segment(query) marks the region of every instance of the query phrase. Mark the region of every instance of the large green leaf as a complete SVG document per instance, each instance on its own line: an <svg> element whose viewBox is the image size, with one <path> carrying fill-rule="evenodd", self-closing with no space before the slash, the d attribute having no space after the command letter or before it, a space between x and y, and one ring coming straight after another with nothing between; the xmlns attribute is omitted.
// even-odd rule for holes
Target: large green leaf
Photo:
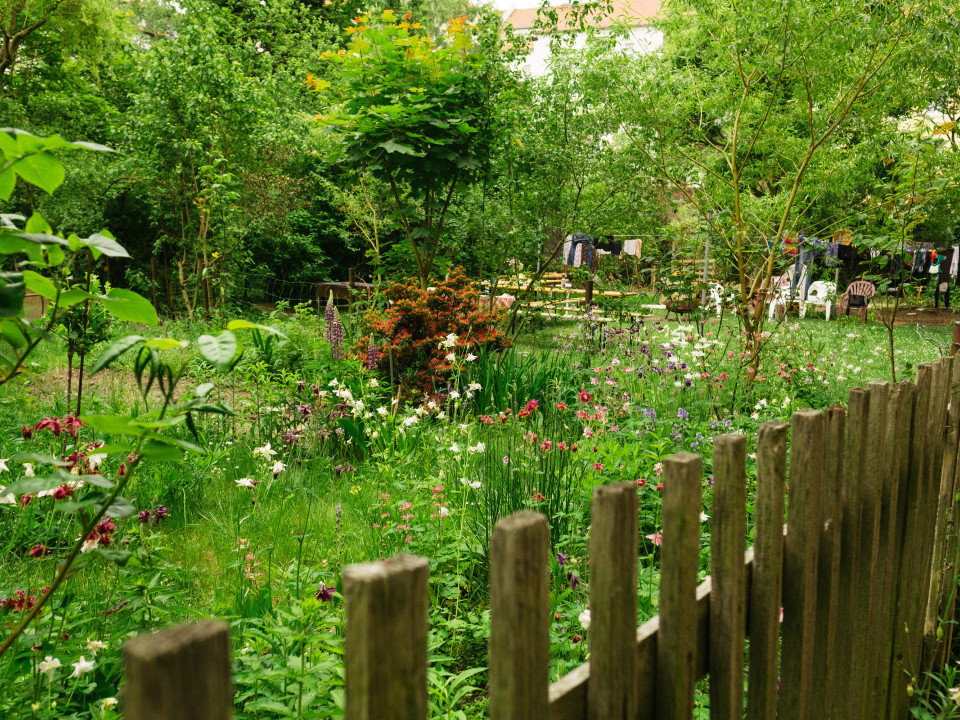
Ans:
<svg viewBox="0 0 960 720"><path fill-rule="evenodd" d="M106 310L122 321L141 323L153 326L158 326L158 317L155 309L149 301L133 291L120 288L112 288L106 296L99 296L100 301Z"/></svg>
<svg viewBox="0 0 960 720"><path fill-rule="evenodd" d="M234 334L230 330L225 330L217 336L201 335L197 341L199 351L202 357L214 367L222 372L229 372L240 358L241 347Z"/></svg>
<svg viewBox="0 0 960 720"><path fill-rule="evenodd" d="M53 282L48 278L34 271L28 270L23 270L23 277L26 284L26 288L33 292L50 301L55 301L57 296L57 289Z"/></svg>
<svg viewBox="0 0 960 720"><path fill-rule="evenodd" d="M246 320L239 319L229 321L227 325L227 330L249 329L258 330L282 337L286 339L285 334L279 330L273 327L257 324Z"/></svg>
<svg viewBox="0 0 960 720"><path fill-rule="evenodd" d="M411 146L398 143L391 139L377 144L377 146L383 148L389 153L398 153L415 156L421 156L424 154L418 152Z"/></svg>
<svg viewBox="0 0 960 720"><path fill-rule="evenodd" d="M131 335L119 339L111 344L100 356L92 369L92 373L95 374L109 365L115 360L142 341L144 337L136 335Z"/></svg>
<svg viewBox="0 0 960 720"><path fill-rule="evenodd" d="M0 273L0 317L5 318L17 317L22 309L26 291L23 273Z"/></svg>
<svg viewBox="0 0 960 720"><path fill-rule="evenodd" d="M59 159L49 151L32 152L22 157L12 167L21 178L51 194L62 184L65 178L65 171Z"/></svg>
<svg viewBox="0 0 960 720"><path fill-rule="evenodd" d="M157 440L150 440L142 445L140 453L144 459L156 462L181 462L184 458L182 449L174 445L156 441Z"/></svg>
<svg viewBox="0 0 960 720"><path fill-rule="evenodd" d="M16 178L13 168L10 167L0 171L0 200L7 201L12 194L15 186Z"/></svg>
<svg viewBox="0 0 960 720"><path fill-rule="evenodd" d="M104 234L96 233L87 238L78 240L79 247L88 247L92 249L96 258L103 254L109 257L118 257L129 258L130 256L126 250L110 236Z"/></svg>
<svg viewBox="0 0 960 720"><path fill-rule="evenodd" d="M29 340L16 320L10 319L5 319L0 322L0 335L14 348L23 348L28 344Z"/></svg>

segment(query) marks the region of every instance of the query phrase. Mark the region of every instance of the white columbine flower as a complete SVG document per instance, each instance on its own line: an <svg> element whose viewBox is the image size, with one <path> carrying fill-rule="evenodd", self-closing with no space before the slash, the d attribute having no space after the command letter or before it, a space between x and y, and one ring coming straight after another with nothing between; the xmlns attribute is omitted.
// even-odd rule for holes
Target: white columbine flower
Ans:
<svg viewBox="0 0 960 720"><path fill-rule="evenodd" d="M589 629L591 621L591 616L590 609L588 608L581 612L578 618L581 625L584 629Z"/></svg>
<svg viewBox="0 0 960 720"><path fill-rule="evenodd" d="M372 378L369 382L368 384L369 386L374 388L379 387L379 383L377 379L376 378Z"/></svg>
<svg viewBox="0 0 960 720"><path fill-rule="evenodd" d="M384 406L381 406L377 408L377 413L381 416L385 417L389 413L388 409Z"/></svg>
<svg viewBox="0 0 960 720"><path fill-rule="evenodd" d="M109 710L115 708L118 704L118 699L114 697L110 697L101 699L101 709L104 711Z"/></svg>
<svg viewBox="0 0 960 720"><path fill-rule="evenodd" d="M471 353L466 356L465 360L468 362L472 362L473 360L477 359L477 356L476 356Z"/></svg>
<svg viewBox="0 0 960 720"><path fill-rule="evenodd" d="M107 648L107 644L103 642L98 640L88 639L87 644L88 649L94 657L98 651L102 650Z"/></svg>
<svg viewBox="0 0 960 720"><path fill-rule="evenodd" d="M253 452L253 458L263 458L269 461L270 458L277 455L276 451L272 450L271 443L268 442L265 446L261 447L255 448Z"/></svg>
<svg viewBox="0 0 960 720"><path fill-rule="evenodd" d="M35 472L32 463L24 463L24 473L25 477L35 477Z"/></svg>
<svg viewBox="0 0 960 720"><path fill-rule="evenodd" d="M453 362L457 359L455 353L450 353L444 357L449 362Z"/></svg>
<svg viewBox="0 0 960 720"><path fill-rule="evenodd" d="M271 469L275 476L286 469L286 465L281 461L277 460L273 465Z"/></svg>
<svg viewBox="0 0 960 720"><path fill-rule="evenodd" d="M77 663L72 663L74 670L69 677L74 678L78 678L91 671L95 666L95 664L92 660L87 662L82 655Z"/></svg>
<svg viewBox="0 0 960 720"><path fill-rule="evenodd" d="M48 679L52 680L55 671L61 667L61 661L58 659L48 655L44 660L39 663L39 670L42 672L47 674Z"/></svg>
<svg viewBox="0 0 960 720"><path fill-rule="evenodd" d="M481 442L478 442L477 445L469 448L469 452L475 452L480 453L484 452L485 448L485 444Z"/></svg>
<svg viewBox="0 0 960 720"><path fill-rule="evenodd" d="M469 390L474 391L478 391L482 389L481 384L476 382L472 382L467 386ZM474 356L468 356L468 360Z"/></svg>
<svg viewBox="0 0 960 720"><path fill-rule="evenodd" d="M701 512L700 517L700 522L702 523L707 521L710 517L709 515L704 512Z"/></svg>
<svg viewBox="0 0 960 720"><path fill-rule="evenodd" d="M457 443L453 443L451 447L449 448L451 452L455 453L459 453L460 451L459 447Z"/></svg>
<svg viewBox="0 0 960 720"><path fill-rule="evenodd" d="M87 457L86 460L92 470L96 471L100 465L108 456L105 454L92 454Z"/></svg>
<svg viewBox="0 0 960 720"><path fill-rule="evenodd" d="M452 399L456 399L460 397L460 392L456 390L452 390L449 394L449 398Z"/></svg>
<svg viewBox="0 0 960 720"><path fill-rule="evenodd" d="M5 459L0 459L0 472L9 472L9 469L6 463L9 461L9 458L3 458Z"/></svg>
<svg viewBox="0 0 960 720"><path fill-rule="evenodd" d="M80 553L86 553L97 548L99 543L97 539L88 538L84 542L81 548Z"/></svg>
<svg viewBox="0 0 960 720"><path fill-rule="evenodd" d="M4 494L5 486L0 486L0 504L9 504L16 505L17 503L16 499L12 493L8 493Z"/></svg>
<svg viewBox="0 0 960 720"><path fill-rule="evenodd" d="M254 488L258 484L251 478L240 478L235 480L235 481L238 486L250 489Z"/></svg>
<svg viewBox="0 0 960 720"><path fill-rule="evenodd" d="M446 337L440 344L440 348L452 348L456 346L457 336L453 333L449 333Z"/></svg>

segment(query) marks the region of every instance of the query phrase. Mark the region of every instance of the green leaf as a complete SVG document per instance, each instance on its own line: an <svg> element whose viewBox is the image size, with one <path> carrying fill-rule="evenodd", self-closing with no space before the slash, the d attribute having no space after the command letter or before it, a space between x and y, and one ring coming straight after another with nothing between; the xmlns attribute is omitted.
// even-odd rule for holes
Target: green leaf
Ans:
<svg viewBox="0 0 960 720"><path fill-rule="evenodd" d="M106 514L111 517L116 518L126 517L136 512L135 506L128 500L117 496L108 508Z"/></svg>
<svg viewBox="0 0 960 720"><path fill-rule="evenodd" d="M142 445L140 453L143 458L155 462L181 462L184 458L183 452L179 447L154 440L150 440Z"/></svg>
<svg viewBox="0 0 960 720"><path fill-rule="evenodd" d="M6 272L0 274L0 317L7 318L13 318L20 314L22 309L26 291L23 273L16 273Z"/></svg>
<svg viewBox="0 0 960 720"><path fill-rule="evenodd" d="M227 330L215 337L210 335L201 335L198 340L198 348L202 357L214 367L222 372L229 372L240 358L241 348L234 334Z"/></svg>
<svg viewBox="0 0 960 720"><path fill-rule="evenodd" d="M7 201L9 200L15 187L16 176L12 167L10 167L0 172L0 200Z"/></svg>
<svg viewBox="0 0 960 720"><path fill-rule="evenodd" d="M122 567L126 565L133 555L131 551L127 550L114 550L98 548L92 552L101 557Z"/></svg>
<svg viewBox="0 0 960 720"><path fill-rule="evenodd" d="M88 247L95 250L94 255L98 256L101 254L110 257L118 257L129 258L130 256L122 246L109 236L100 233L96 233L78 243L81 246Z"/></svg>
<svg viewBox="0 0 960 720"><path fill-rule="evenodd" d="M215 387L213 383L202 383L195 388L194 393L197 398L205 398Z"/></svg>
<svg viewBox="0 0 960 720"><path fill-rule="evenodd" d="M16 496L27 494L35 494L38 492L55 489L64 484L63 478L57 476L52 477L41 477L25 478L11 485L7 486L4 490L4 494L10 493Z"/></svg>
<svg viewBox="0 0 960 720"><path fill-rule="evenodd" d="M377 147L380 147L384 149L389 153L400 153L413 156L423 156L425 153L420 153L410 146L401 144L391 139L377 144Z"/></svg>
<svg viewBox="0 0 960 720"><path fill-rule="evenodd" d="M228 322L227 327L228 330L249 329L264 331L268 333L282 337L286 339L286 335L279 330L273 327L258 324L245 320L239 319Z"/></svg>
<svg viewBox="0 0 960 720"><path fill-rule="evenodd" d="M16 453L10 457L9 462L19 464L29 462L44 465L54 465L61 466L68 465L71 463L61 460L59 460L53 456L34 452Z"/></svg>
<svg viewBox="0 0 960 720"><path fill-rule="evenodd" d="M186 347L188 343L184 341L179 341L172 338L155 338L147 340L144 344L145 346L159 350L164 350L176 348L182 348Z"/></svg>
<svg viewBox="0 0 960 720"><path fill-rule="evenodd" d="M115 360L142 341L144 337L136 335L131 335L119 339L111 344L98 359L92 369L92 373L95 374L107 367Z"/></svg>
<svg viewBox="0 0 960 720"><path fill-rule="evenodd" d="M25 347L29 341L27 337L23 332L17 321L10 319L4 319L0 324L0 335L14 348L19 349Z"/></svg>
<svg viewBox="0 0 960 720"><path fill-rule="evenodd" d="M20 158L12 167L21 178L51 194L62 184L65 178L65 171L59 159L50 152L44 151L40 152L33 152Z"/></svg>
<svg viewBox="0 0 960 720"><path fill-rule="evenodd" d="M105 297L99 296L100 301L106 310L119 319L125 321L145 324L156 327L159 323L157 314L155 309L149 301L133 291L120 288L112 288Z"/></svg>
<svg viewBox="0 0 960 720"><path fill-rule="evenodd" d="M81 418L83 422L100 432L112 434L126 434L143 435L144 431L142 427L137 424L130 418L126 416L116 415L89 415Z"/></svg>
<svg viewBox="0 0 960 720"><path fill-rule="evenodd" d="M27 289L50 301L55 301L57 296L57 289L53 282L48 278L34 271L28 270L23 270L23 276Z"/></svg>

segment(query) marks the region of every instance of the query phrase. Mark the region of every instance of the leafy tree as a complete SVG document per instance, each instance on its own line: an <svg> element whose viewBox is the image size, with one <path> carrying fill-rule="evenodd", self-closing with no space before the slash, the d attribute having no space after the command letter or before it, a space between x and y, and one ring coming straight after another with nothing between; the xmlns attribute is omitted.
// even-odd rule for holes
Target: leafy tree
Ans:
<svg viewBox="0 0 960 720"><path fill-rule="evenodd" d="M666 40L662 54L628 67L609 99L616 107L625 131L659 174L696 209L709 225L741 289L738 316L749 340L749 366L759 371L766 314L764 301L755 306L752 300L775 271L783 256L777 250L779 241L806 228L805 211L818 192L809 179L824 157L841 154L849 140L869 136L890 116L927 103L915 82L930 54L926 44L932 29L950 13L946 2L931 0L920 14L914 2L903 0L882 3L860 0L817 6L795 1L754 0L733 4L720 0L678 0L665 5L661 24Z"/></svg>
<svg viewBox="0 0 960 720"><path fill-rule="evenodd" d="M389 184L393 205L393 220L399 225L414 257L421 287L426 289L437 256L445 244L444 226L458 189L475 180L483 167L495 125L489 107L489 88L482 80L487 63L496 62L495 54L480 51L479 32L495 32L490 23L480 28L466 24L463 18L451 22L444 37L436 41L408 16L400 17L388 9L376 20L363 15L346 31L353 37L346 50L324 53L324 59L338 66L333 89L330 81L308 75L308 85L320 92L328 91L332 107L319 119L343 137L345 156L351 166Z"/></svg>

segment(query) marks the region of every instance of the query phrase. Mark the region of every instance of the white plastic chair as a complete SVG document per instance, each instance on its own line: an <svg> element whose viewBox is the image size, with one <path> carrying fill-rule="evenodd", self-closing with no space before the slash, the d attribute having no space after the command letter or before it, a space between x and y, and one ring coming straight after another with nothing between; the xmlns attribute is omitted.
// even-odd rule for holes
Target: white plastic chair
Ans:
<svg viewBox="0 0 960 720"><path fill-rule="evenodd" d="M772 284L773 290L771 291L769 303L768 319L772 320L775 312L778 307L782 308L779 317L783 317L790 303L791 287L791 275L787 274L782 276L772 278Z"/></svg>
<svg viewBox="0 0 960 720"><path fill-rule="evenodd" d="M805 317L807 305L811 304L815 306L825 305L825 318L829 321L831 310L831 306L836 295L836 285L834 282L822 281L817 281L812 283L805 299L800 301L800 318Z"/></svg>

